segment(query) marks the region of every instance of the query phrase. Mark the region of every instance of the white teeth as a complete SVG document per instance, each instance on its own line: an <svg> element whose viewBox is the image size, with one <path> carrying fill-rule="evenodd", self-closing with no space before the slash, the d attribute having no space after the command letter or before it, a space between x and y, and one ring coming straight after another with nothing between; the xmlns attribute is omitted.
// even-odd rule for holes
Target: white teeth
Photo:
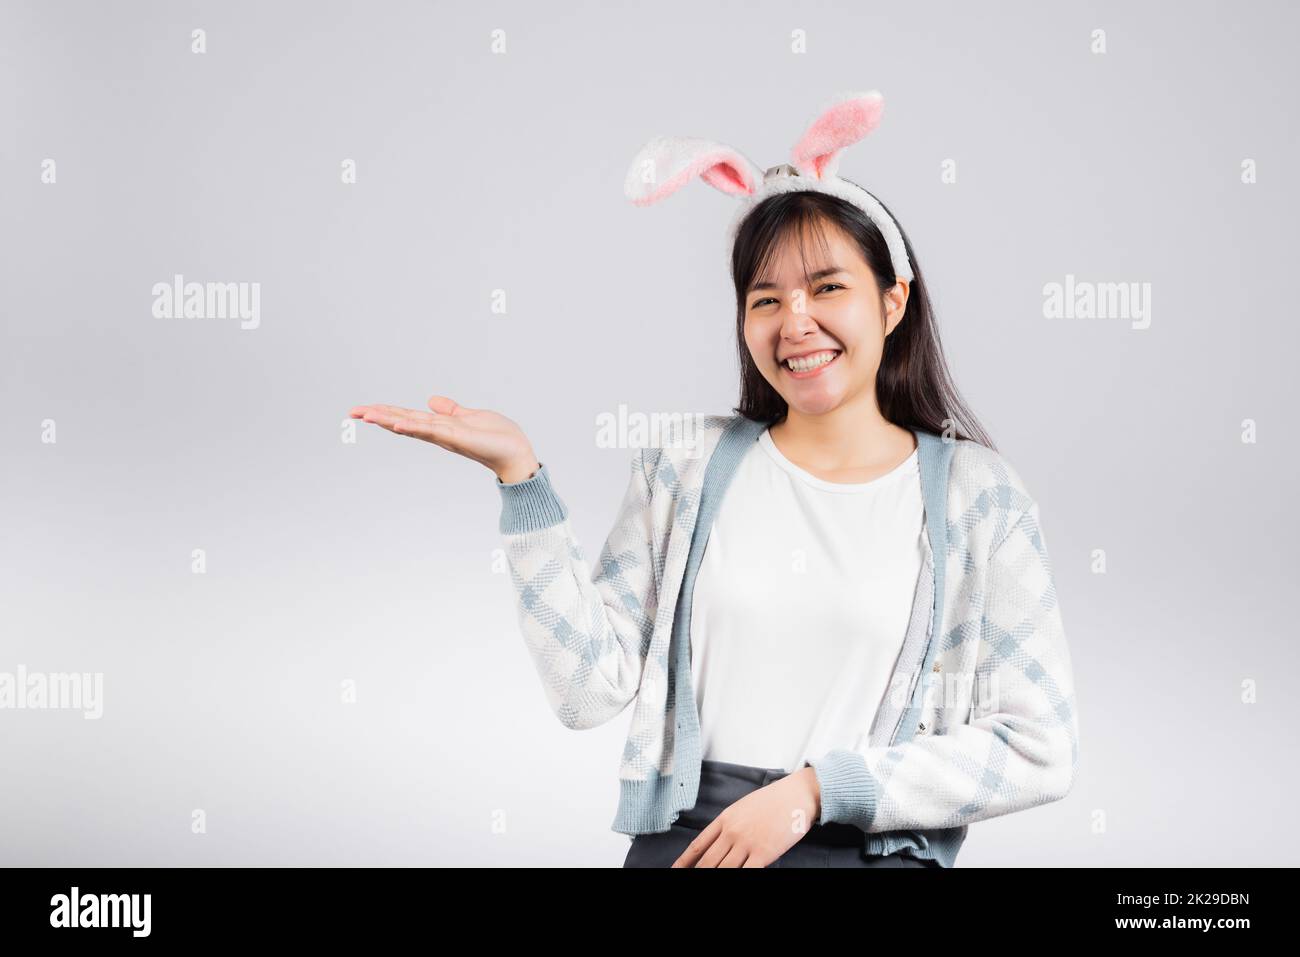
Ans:
<svg viewBox="0 0 1300 957"><path fill-rule="evenodd" d="M787 359L786 363L788 367L797 372L811 371L831 361L838 353L834 351L826 351L805 357Z"/></svg>

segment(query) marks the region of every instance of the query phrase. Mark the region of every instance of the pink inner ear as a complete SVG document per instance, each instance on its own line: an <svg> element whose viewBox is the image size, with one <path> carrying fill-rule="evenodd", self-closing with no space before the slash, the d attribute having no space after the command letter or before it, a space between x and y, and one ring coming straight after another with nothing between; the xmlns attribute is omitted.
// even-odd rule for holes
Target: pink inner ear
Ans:
<svg viewBox="0 0 1300 957"><path fill-rule="evenodd" d="M877 94L869 94L838 103L829 108L811 125L792 152L793 163L797 168L809 170L819 179L824 177L827 169L839 151L865 137L879 124L883 111L883 99Z"/></svg>
<svg viewBox="0 0 1300 957"><path fill-rule="evenodd" d="M632 202L643 206L657 202L681 188L697 175L710 185L730 195L750 195L757 189L757 183L743 157L730 148L709 144L693 155L668 178L647 194L634 198ZM666 154L656 158L657 162L671 163L675 157Z"/></svg>
<svg viewBox="0 0 1300 957"><path fill-rule="evenodd" d="M754 191L755 185L747 180L743 172L730 162L721 161L703 170L700 175L702 179L710 185L724 192L734 195L748 195Z"/></svg>

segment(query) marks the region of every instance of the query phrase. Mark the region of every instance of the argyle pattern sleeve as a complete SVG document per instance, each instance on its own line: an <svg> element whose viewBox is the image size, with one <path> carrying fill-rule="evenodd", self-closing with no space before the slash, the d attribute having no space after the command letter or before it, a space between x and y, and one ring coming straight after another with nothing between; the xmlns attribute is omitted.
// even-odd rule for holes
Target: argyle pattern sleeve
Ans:
<svg viewBox="0 0 1300 957"><path fill-rule="evenodd" d="M500 523L520 627L552 709L568 729L594 728L618 715L636 695L653 631L657 598L649 483L644 468L644 450L638 450L632 459L630 479L614 525L599 556L594 575L572 528L567 509L551 485L549 471L543 463L529 479L514 483L497 482L503 501Z"/></svg>
<svg viewBox="0 0 1300 957"><path fill-rule="evenodd" d="M815 769L821 794L821 823L836 821L855 825L867 832L957 827L1063 798L1072 786L1078 765L1078 728L1072 672L1050 562L1039 523L1038 503L1031 502L992 549L986 576L981 615L958 626L969 632L958 639L978 641L973 687L997 689L985 702L977 693L969 722L952 726L943 733L919 736L894 745L832 751L808 763Z"/></svg>

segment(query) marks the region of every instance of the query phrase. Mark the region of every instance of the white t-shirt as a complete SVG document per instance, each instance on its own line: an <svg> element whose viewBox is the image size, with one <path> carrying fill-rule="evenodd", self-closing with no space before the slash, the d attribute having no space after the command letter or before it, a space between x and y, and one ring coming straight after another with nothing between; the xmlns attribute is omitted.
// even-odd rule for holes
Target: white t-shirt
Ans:
<svg viewBox="0 0 1300 957"><path fill-rule="evenodd" d="M691 670L701 726L702 758L793 771L831 749L863 747L902 646L923 560L924 519L917 451L891 471L867 483L839 484L818 478L782 456L765 430L742 460L724 496L707 542L692 597Z"/></svg>

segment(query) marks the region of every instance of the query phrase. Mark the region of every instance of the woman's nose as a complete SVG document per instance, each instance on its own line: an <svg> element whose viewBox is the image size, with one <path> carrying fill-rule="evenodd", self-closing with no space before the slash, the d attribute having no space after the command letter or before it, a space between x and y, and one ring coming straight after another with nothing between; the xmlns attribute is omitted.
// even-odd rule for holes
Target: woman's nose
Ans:
<svg viewBox="0 0 1300 957"><path fill-rule="evenodd" d="M788 337L801 335L818 327L815 319L806 311L793 306L785 311L781 329L782 335Z"/></svg>

